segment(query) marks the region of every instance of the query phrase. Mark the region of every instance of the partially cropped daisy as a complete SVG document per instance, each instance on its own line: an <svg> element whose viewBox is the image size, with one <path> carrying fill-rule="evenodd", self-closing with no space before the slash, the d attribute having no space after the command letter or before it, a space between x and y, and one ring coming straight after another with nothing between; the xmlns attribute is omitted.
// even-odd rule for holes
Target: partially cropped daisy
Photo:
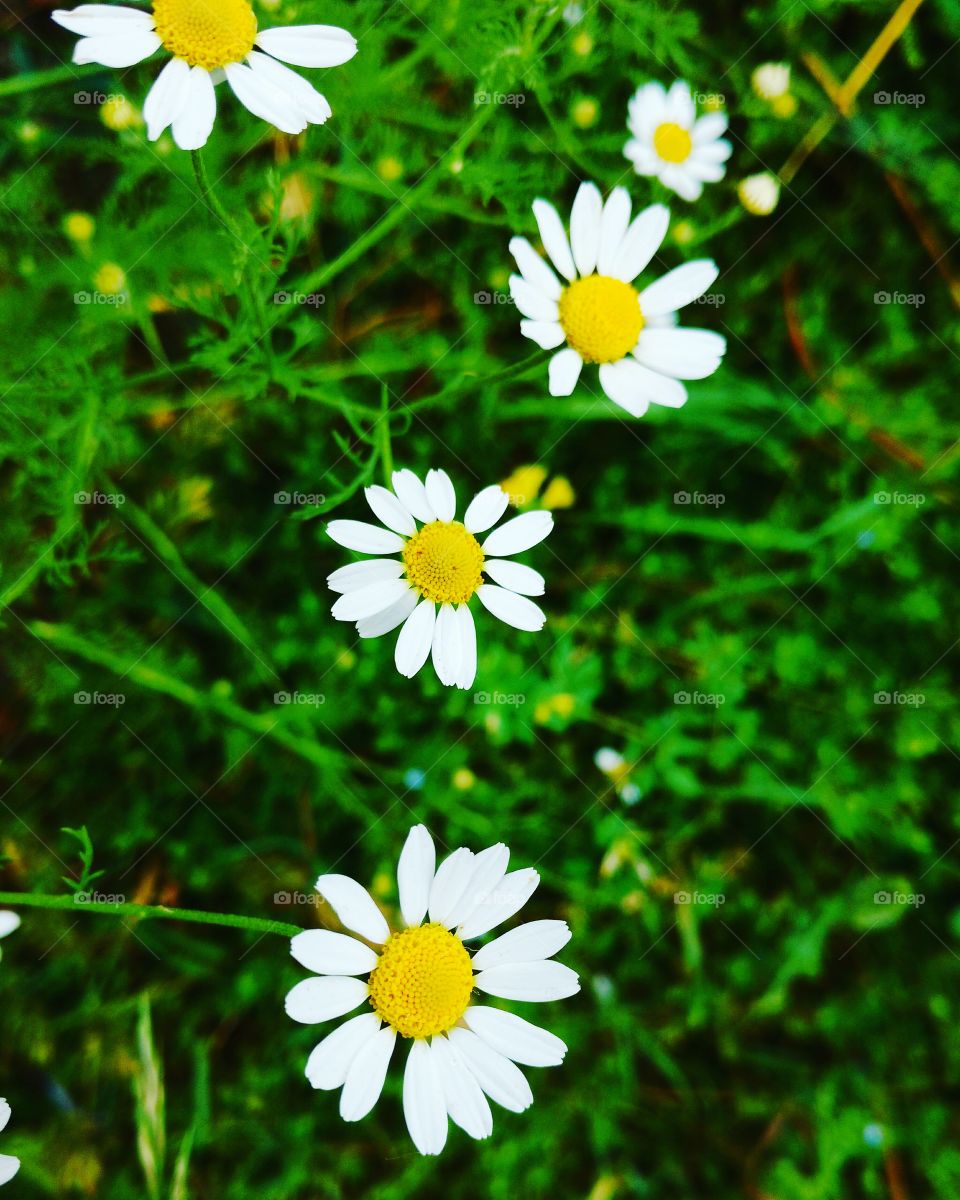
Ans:
<svg viewBox="0 0 960 1200"><path fill-rule="evenodd" d="M307 81L281 63L304 67L330 67L344 64L356 54L356 40L343 28L321 25L294 26L260 30L249 0L153 0L152 11L111 4L92 4L52 13L54 21L80 37L72 58L77 64L96 63L120 69L139 63L161 48L172 56L148 94L143 109L149 140L155 140L171 125L175 142L184 150L200 149L209 137L216 115L215 84L225 79L245 108L288 134L300 133L310 124L323 124L331 114L329 103Z"/></svg>
<svg viewBox="0 0 960 1200"><path fill-rule="evenodd" d="M0 1185L7 1183L18 1173L21 1163L19 1158L10 1155L0 1154ZM0 1132L6 1127L11 1115L11 1107L5 1099L0 1098Z"/></svg>
<svg viewBox="0 0 960 1200"><path fill-rule="evenodd" d="M727 117L721 112L710 112L697 119L694 100L688 85L678 79L667 92L657 81L640 86L628 104L628 129L632 136L623 149L625 156L632 161L637 174L657 177L661 183L688 201L699 199L705 182L718 182L725 174L725 163L732 151L731 143L721 137L727 127Z"/></svg>
<svg viewBox="0 0 960 1200"><path fill-rule="evenodd" d="M562 281L525 238L513 237L509 247L522 274L510 276L510 292L522 316L521 333L548 351L567 344L550 359L548 375L551 396L571 395L585 363L599 363L599 382L607 396L634 416L643 416L651 402L674 408L684 405L688 394L681 380L702 379L717 370L726 348L725 338L710 330L675 327L677 310L699 298L713 283L719 271L713 260L701 259L683 264L638 291L635 281L652 260L666 233L670 214L664 205L649 206L631 222L631 201L625 188L615 188L605 203L594 183L582 183L571 212L569 241L556 208L540 198L532 205L544 248Z"/></svg>
<svg viewBox="0 0 960 1200"><path fill-rule="evenodd" d="M307 930L291 939L291 955L318 976L297 983L284 1001L288 1016L307 1025L340 1018L362 1005L368 1010L341 1025L314 1047L304 1072L315 1089L341 1089L339 1111L344 1121L357 1121L370 1112L379 1098L398 1037L408 1042L403 1083L403 1108L410 1136L421 1154L439 1154L445 1145L449 1119L477 1140L488 1137L494 1125L488 1098L512 1112L523 1112L534 1099L520 1067L560 1065L567 1049L558 1037L512 1013L474 1001L476 992L513 1001L551 1002L579 992L578 974L552 959L571 937L565 921L539 920L518 926L473 951L466 946L520 911L539 883L538 873L530 868L507 872L509 849L501 843L477 853L460 847L436 867L435 847L427 828L418 824L409 833L397 868L400 914L398 928L392 928L367 891L351 878L336 874L319 876L315 888L354 937L326 930Z"/></svg>
<svg viewBox="0 0 960 1200"><path fill-rule="evenodd" d="M441 684L466 689L473 684L477 667L476 630L469 602L475 597L493 616L521 630L539 631L546 616L529 597L544 594L544 579L537 571L508 559L542 541L554 527L551 513L543 510L521 514L478 540L502 518L510 497L498 484L479 491L467 508L462 521L456 520L456 496L452 482L443 470L429 470L425 482L408 469L392 473L393 491L377 485L365 488L366 499L382 526L348 520L335 520L326 527L331 538L348 549L371 555L400 555L396 558L377 557L340 568L328 577L328 586L341 595L331 609L335 619L354 622L360 637L378 637L402 625L394 653L397 670L406 677L415 676L430 655Z"/></svg>
<svg viewBox="0 0 960 1200"><path fill-rule="evenodd" d="M11 910L0 910L0 939L4 938L18 929L21 923L19 915ZM2 959L2 951L0 951L0 959Z"/></svg>

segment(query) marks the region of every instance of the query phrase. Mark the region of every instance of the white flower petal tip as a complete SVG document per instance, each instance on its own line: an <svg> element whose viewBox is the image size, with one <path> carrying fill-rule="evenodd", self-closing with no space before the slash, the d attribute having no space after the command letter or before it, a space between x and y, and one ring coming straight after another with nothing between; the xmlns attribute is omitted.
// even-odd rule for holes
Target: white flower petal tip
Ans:
<svg viewBox="0 0 960 1200"><path fill-rule="evenodd" d="M391 473L392 489L373 484L365 489L366 499L379 525L357 520L332 520L325 530L331 540L353 551L377 557L338 568L327 576L328 587L337 595L331 610L334 619L355 624L361 638L377 637L401 626L394 652L395 669L406 678L413 678L431 658L435 675L444 686L467 690L474 686L478 667L478 645L474 612L477 604L519 629L540 629L546 617L527 597L545 594L545 578L528 566L503 560L538 544L553 530L553 516L545 510L522 514L499 525L509 505L509 496L500 484L491 484L475 494L458 521L456 489L446 471L430 468L424 480L406 469Z"/></svg>
<svg viewBox="0 0 960 1200"><path fill-rule="evenodd" d="M0 910L0 938L6 937L18 929L21 924L21 919L17 913L10 910Z"/></svg>
<svg viewBox="0 0 960 1200"><path fill-rule="evenodd" d="M289 991L285 999L285 1011L290 1018L302 1024L315 1024L342 1016L350 1012L367 999L369 992L366 982L352 977L323 976L302 980Z"/></svg>
<svg viewBox="0 0 960 1200"><path fill-rule="evenodd" d="M316 882L316 890L329 905L344 926L375 944L383 944L390 935L390 929L383 915L365 888L348 876L336 874L328 874L319 876Z"/></svg>
<svg viewBox="0 0 960 1200"><path fill-rule="evenodd" d="M407 926L419 925L426 914L431 887L435 876L436 854L433 839L424 825L416 825L410 831L399 860L397 874L401 913Z"/></svg>

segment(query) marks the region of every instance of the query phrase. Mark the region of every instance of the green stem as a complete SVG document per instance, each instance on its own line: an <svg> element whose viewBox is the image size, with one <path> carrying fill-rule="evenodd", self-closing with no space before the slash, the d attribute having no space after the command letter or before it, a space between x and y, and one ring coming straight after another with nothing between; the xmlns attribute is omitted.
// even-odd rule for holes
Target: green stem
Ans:
<svg viewBox="0 0 960 1200"><path fill-rule="evenodd" d="M80 902L75 895L56 895L32 893L0 892L0 905L18 906L54 910L65 910L103 915L130 916L142 919L158 918L221 926L226 926L264 934L270 933L291 937L302 931L301 927L287 923L262 918L152 905L144 905L122 902L114 903L96 900ZM81 892L77 895L89 895Z"/></svg>
<svg viewBox="0 0 960 1200"><path fill-rule="evenodd" d="M381 391L381 414L378 421L380 436L380 455L385 485L388 489L392 488L393 462L389 410L389 393L387 388L384 384Z"/></svg>

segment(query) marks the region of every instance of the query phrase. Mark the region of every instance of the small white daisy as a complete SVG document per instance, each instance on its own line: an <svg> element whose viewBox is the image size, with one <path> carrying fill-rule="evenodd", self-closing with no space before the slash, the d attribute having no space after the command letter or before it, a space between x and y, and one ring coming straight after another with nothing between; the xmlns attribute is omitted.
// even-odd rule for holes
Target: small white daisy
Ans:
<svg viewBox="0 0 960 1200"><path fill-rule="evenodd" d="M728 124L726 114L711 111L697 119L695 104L688 85L678 79L667 92L658 82L650 82L638 88L628 105L628 129L632 136L623 149L625 156L632 161L637 174L657 177L661 183L689 202L700 198L705 182L718 182L725 174L725 163L732 151L731 143L721 137Z"/></svg>
<svg viewBox="0 0 960 1200"><path fill-rule="evenodd" d="M465 847L455 850L437 868L434 843L425 826L411 828L397 867L401 927L393 931L367 891L349 876L320 875L315 886L344 926L364 940L326 930L308 930L293 937L290 951L298 963L320 976L297 983L284 1000L287 1014L298 1022L313 1024L342 1017L363 1003L373 1009L342 1024L313 1049L304 1071L313 1088L341 1091L339 1108L342 1119L356 1122L372 1110L380 1096L398 1034L411 1042L403 1079L403 1109L411 1138L421 1154L439 1154L447 1141L448 1117L475 1139L490 1136L493 1121L487 1097L512 1112L524 1112L534 1097L519 1066L554 1066L562 1063L567 1047L558 1037L510 1012L474 1003L474 990L507 1000L544 1002L566 998L579 992L578 974L551 958L570 940L570 929L561 920L536 920L504 933L471 954L465 943L485 934L522 909L540 881L531 867L507 873L509 849L501 843L475 854Z"/></svg>
<svg viewBox="0 0 960 1200"><path fill-rule="evenodd" d="M757 216L768 216L776 209L780 196L780 181L770 172L763 172L746 177L737 186L738 196L744 208L751 214Z"/></svg>
<svg viewBox="0 0 960 1200"><path fill-rule="evenodd" d="M21 1162L18 1157L4 1154L0 1154L0 1185L8 1183L19 1171ZM10 1118L12 1109L6 1099L0 1098L0 1132L5 1128Z"/></svg>
<svg viewBox="0 0 960 1200"><path fill-rule="evenodd" d="M605 204L594 183L582 183L571 212L569 241L557 210L543 199L534 200L533 209L544 248L565 284L524 237L514 237L508 245L522 274L510 276L510 292L522 316L521 333L549 351L566 342L566 346L551 358L548 371L551 396L571 395L585 362L598 363L600 384L607 396L634 416L643 416L651 402L678 409L688 396L681 380L702 379L715 372L726 350L725 338L710 330L676 327L676 310L699 298L714 283L719 271L712 259L698 259L680 266L638 291L632 282L648 265L666 235L670 214L664 205L649 206L630 223L631 201L625 188L614 188Z"/></svg>
<svg viewBox="0 0 960 1200"><path fill-rule="evenodd" d="M361 638L382 636L402 624L394 656L398 672L407 677L415 676L431 653L437 676L444 685L467 689L473 684L477 667L476 630L469 602L475 596L492 615L518 629L538 632L546 621L544 613L529 597L544 594L544 579L537 571L507 559L540 543L553 529L552 513L542 510L525 513L506 522L480 542L476 535L492 529L507 508L510 496L497 484L479 491L467 508L462 521L456 520L456 496L452 482L443 470L428 470L425 483L409 469L392 473L393 491L377 485L365 489L366 499L382 526L348 520L333 520L326 529L332 539L348 549L373 555L400 554L399 558L374 558L340 568L327 578L330 589L341 594L331 610L335 619L354 622Z"/></svg>
<svg viewBox="0 0 960 1200"><path fill-rule="evenodd" d="M310 124L323 124L332 113L326 100L310 83L280 63L303 67L333 67L349 61L357 52L356 40L345 30L335 26L309 25L258 30L257 19L248 0L153 0L152 12L113 4L92 4L52 13L53 20L81 38L74 50L73 61L78 64L95 63L120 69L139 63L163 47L172 57L157 78L142 107L149 139L156 140L170 125L176 145L186 150L200 149L210 136L216 113L214 85L225 79L245 108L288 134L300 133Z"/></svg>
<svg viewBox="0 0 960 1200"><path fill-rule="evenodd" d="M782 62L770 62L759 65L752 73L751 82L754 91L758 97L770 101L782 98L789 93L791 81L791 70L789 64Z"/></svg>

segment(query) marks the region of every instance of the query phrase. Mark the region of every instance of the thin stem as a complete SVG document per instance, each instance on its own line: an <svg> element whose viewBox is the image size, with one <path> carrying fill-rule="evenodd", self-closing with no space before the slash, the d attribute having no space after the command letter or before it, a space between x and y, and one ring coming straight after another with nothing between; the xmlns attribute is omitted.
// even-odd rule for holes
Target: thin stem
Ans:
<svg viewBox="0 0 960 1200"><path fill-rule="evenodd" d="M269 919L170 907L85 899L80 901L79 896L89 897L90 893L81 892L74 895L57 895L34 893L0 892L0 905L20 906L52 910L62 910L119 916L132 916L141 919L170 919L202 924L232 927L263 934L270 933L291 937L302 931L298 926Z"/></svg>
<svg viewBox="0 0 960 1200"><path fill-rule="evenodd" d="M385 486L392 489L393 462L389 410L389 393L387 388L384 384L381 391L381 414L378 421L380 436L380 454Z"/></svg>

